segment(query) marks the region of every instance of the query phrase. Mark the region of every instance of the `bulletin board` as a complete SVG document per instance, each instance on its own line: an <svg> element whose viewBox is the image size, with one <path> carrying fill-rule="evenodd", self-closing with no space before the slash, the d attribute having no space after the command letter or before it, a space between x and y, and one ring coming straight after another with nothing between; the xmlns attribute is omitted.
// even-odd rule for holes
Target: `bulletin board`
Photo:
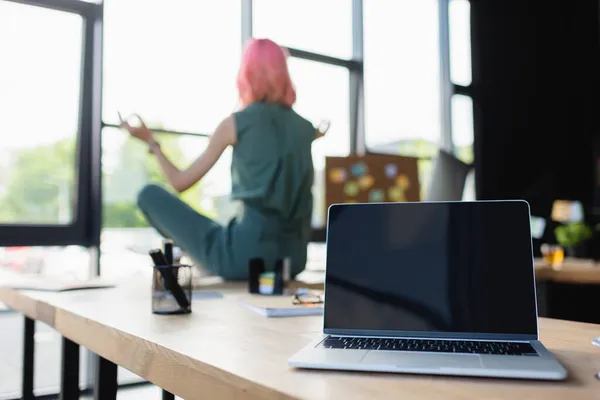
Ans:
<svg viewBox="0 0 600 400"><path fill-rule="evenodd" d="M391 202L420 201L420 186L418 178L418 158L388 155L371 154L362 156L334 157L327 157L325 171L326 176L325 195L326 209L332 204L343 203Z"/></svg>

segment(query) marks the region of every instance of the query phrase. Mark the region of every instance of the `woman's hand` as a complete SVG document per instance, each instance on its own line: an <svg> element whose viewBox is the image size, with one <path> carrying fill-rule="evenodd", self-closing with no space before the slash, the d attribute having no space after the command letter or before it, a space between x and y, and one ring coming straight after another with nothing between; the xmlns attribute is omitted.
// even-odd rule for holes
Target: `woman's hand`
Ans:
<svg viewBox="0 0 600 400"><path fill-rule="evenodd" d="M322 120L317 126L315 129L315 139L317 139L323 137L327 132L330 126L330 121L328 120Z"/></svg>
<svg viewBox="0 0 600 400"><path fill-rule="evenodd" d="M127 120L123 120L120 113L119 114L120 124L120 128L126 130L134 137L144 142L149 144L154 142L153 135L152 131L148 129L146 125L142 119L137 115L132 115L139 120L139 126L131 126Z"/></svg>

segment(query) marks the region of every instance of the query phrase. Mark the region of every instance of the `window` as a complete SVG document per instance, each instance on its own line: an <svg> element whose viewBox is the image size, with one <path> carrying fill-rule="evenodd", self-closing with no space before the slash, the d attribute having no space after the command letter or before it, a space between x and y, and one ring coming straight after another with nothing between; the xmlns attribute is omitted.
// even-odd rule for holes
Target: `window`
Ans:
<svg viewBox="0 0 600 400"><path fill-rule="evenodd" d="M16 273L30 273L67 279L85 279L89 276L90 255L86 248L78 246L57 246L35 247L29 246L71 242L80 244L86 240L83 236L84 226L78 215L85 209L79 200L81 192L86 190L87 180L77 156L82 150L82 136L79 131L82 121L82 89L80 83L86 78L82 74L84 38L84 17L93 5L79 8L74 4L64 4L64 12L17 2L0 1L0 111L0 130L2 138L0 145L0 241L3 245L19 243L18 247L0 247L0 281ZM21 383L20 374L23 320L21 315L5 310L0 304L0 323L3 327L3 342L9 344L2 350L0 394L20 398ZM37 393L56 392L59 385L60 337L44 324L37 324L35 340L35 388Z"/></svg>
<svg viewBox="0 0 600 400"><path fill-rule="evenodd" d="M470 4L468 0L450 0L449 5L450 60L450 64L451 80L456 84L468 87L471 83L471 49L470 26Z"/></svg>
<svg viewBox="0 0 600 400"><path fill-rule="evenodd" d="M82 18L78 15L8 2L0 1L0 52L2 60L0 64L0 109L2 113L0 129L4 133L0 145L0 224L41 224L64 225L71 223L74 217L75 157L79 117L80 73L82 46ZM31 34L43 30L44 34Z"/></svg>
<svg viewBox="0 0 600 400"><path fill-rule="evenodd" d="M331 131L312 145L315 174L313 227L324 227L324 157L346 155L363 138L369 150L419 156L421 182L426 182L441 138L438 4L436 0L372 0L360 2L349 0L254 0L252 13L238 1L201 2L194 0L104 0L104 13L98 13L101 0L63 1L60 5L71 12L55 10L0 0L0 110L11 110L0 117L0 132L6 132L0 145L0 234L14 228L6 224L33 224L31 229L54 227L73 230L68 241L82 233L81 216L91 217L80 208L79 194L89 177L78 172L84 160L78 160L92 129L83 121L91 119L85 104L98 103L93 111L101 111L95 91L81 92L80 82L91 82L89 69L82 70L82 64L100 67L99 53L83 60L82 47L96 44L83 30L95 17L103 22L102 142L103 224L101 251L102 274L109 278L149 274L147 250L161 239L145 220L136 206L137 192L148 182L165 183L153 158L147 155L145 146L115 129L121 114L139 113L151 127L159 129L163 149L181 166L187 165L206 148L207 137L224 117L238 108L235 81L241 53L242 21L253 22L253 32L243 34L270 38L282 45L300 50L289 61L290 72L297 89L296 111L316 124L322 119L331 120ZM0 248L0 275L17 271L82 279L88 276L90 256L85 248L77 246ZM227 151L207 177L181 197L192 207L222 222L227 221L238 206L229 200L231 151ZM450 0L451 77L455 84L467 86L471 83L469 21L469 3L465 0ZM459 158L473 161L472 98L456 94L451 100L453 143ZM59 345L42 325L39 338L37 368L47 372L46 361L55 366ZM363 3L365 65L354 47L362 33L352 20L361 12L352 8ZM361 81L365 81L365 137L354 138L362 131L351 123L351 118L361 119L363 106L359 97ZM57 374L36 374L36 387L57 386ZM0 392L19 390L19 378L2 380ZM20 348L12 347L17 351L6 356L9 363L20 359ZM11 314L0 313L1 322L12 320ZM120 381L132 379L120 371ZM38 6L47 2L30 0Z"/></svg>
<svg viewBox="0 0 600 400"><path fill-rule="evenodd" d="M454 95L451 102L452 118L452 135L455 154L458 158L467 163L471 163L474 161L473 144L474 137L473 122L473 103L471 97L462 95Z"/></svg>
<svg viewBox="0 0 600 400"><path fill-rule="evenodd" d="M389 1L375 0L364 2L364 61L366 144L368 149L375 152L396 153L402 149L402 154L426 157L434 154L441 137L440 112L440 87L438 21L437 0L401 0Z"/></svg>
<svg viewBox="0 0 600 400"><path fill-rule="evenodd" d="M321 228L325 226L326 217L324 168L326 156L344 156L350 153L351 136L350 127L350 73L353 67L345 65L345 60L351 60L353 53L353 28L352 24L353 4L352 0L334 0L325 2L316 0L300 2L269 0L253 0L253 36L259 38L269 38L281 45L304 51L288 59L290 74L297 91L297 101L294 108L298 113L316 125L323 120L330 120L331 127L326 136L314 142L312 148L315 171L315 182L313 186L314 205L312 222L313 228Z"/></svg>
<svg viewBox="0 0 600 400"><path fill-rule="evenodd" d="M148 183L155 183L168 186L155 158L148 155L146 146L137 140L129 138L127 133L111 128L105 128L103 132L103 222L102 245L102 275L111 279L138 274L150 275L147 250L160 244L161 236L151 227L138 207L136 200L138 192ZM225 223L233 215L236 205L229 201L230 183L229 171L231 152L227 151L203 180L181 195L182 200L199 212ZM191 163L206 147L208 139L204 137L187 135L159 134L157 138L163 150L178 167L184 167Z"/></svg>
<svg viewBox="0 0 600 400"><path fill-rule="evenodd" d="M125 116L136 113L144 119L149 127L164 131L186 132L193 135L163 134L158 137L163 149L179 167L186 167L202 153L208 141L206 137L193 134L210 134L222 119L237 109L236 77L241 53L241 2L155 1L136 0L128 1L106 0L105 9L104 105L103 110L103 122L109 126L117 126L119 111ZM147 250L160 239L138 209L136 199L138 191L149 182L166 183L155 160L148 156L146 146L129 138L126 133L107 127L103 131L103 152L102 163L104 191L102 249L103 257L126 255L132 260L130 270L122 273L129 274L147 270ZM228 150L210 173L197 185L183 194L182 199L197 210L224 222L234 206L228 201L230 186L229 166L231 154ZM102 275L121 273L108 270L110 263L102 262ZM139 18L139 10L143 10L143 18Z"/></svg>
<svg viewBox="0 0 600 400"><path fill-rule="evenodd" d="M315 171L315 183L313 189L314 200L313 213L313 227L321 227L325 225L326 215L324 193L324 172L326 156L343 156L348 155L350 150L349 113L349 74L346 68L295 58L290 58L288 62L291 76L297 91L297 102L294 107L296 111L316 125L322 120L326 119L331 121L331 127L326 136L315 141L312 146L313 160Z"/></svg>
<svg viewBox="0 0 600 400"><path fill-rule="evenodd" d="M167 129L197 133L211 133L222 119L235 110L237 101L236 78L241 52L240 1L205 2L194 0L167 1L127 0L105 0L104 96L103 119L105 123L118 124L117 111L123 114L138 113L149 124Z"/></svg>
<svg viewBox="0 0 600 400"><path fill-rule="evenodd" d="M284 46L346 59L350 59L352 55L352 0L306 0L302 1L286 0L253 0L254 13L253 35L258 38L269 38Z"/></svg>

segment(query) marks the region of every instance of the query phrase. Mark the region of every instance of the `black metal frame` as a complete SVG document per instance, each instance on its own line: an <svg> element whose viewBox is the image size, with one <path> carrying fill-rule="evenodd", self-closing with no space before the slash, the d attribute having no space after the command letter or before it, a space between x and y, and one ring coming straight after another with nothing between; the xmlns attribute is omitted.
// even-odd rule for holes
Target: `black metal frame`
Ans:
<svg viewBox="0 0 600 400"><path fill-rule="evenodd" d="M444 135L449 143L446 149L454 153L453 134L451 124L451 115L452 109L451 100L454 95L463 95L471 98L473 102L473 109L476 105L473 93L472 85L465 86L453 83L450 76L450 50L449 41L445 41L442 45L441 52L447 59L443 64L444 71L442 72L443 80L443 85L449 89L443 101L442 107L448 115L447 125L444 125ZM449 2L452 0L438 0L440 3L440 30L444 29L447 39L449 39L449 29L450 25L449 16ZM475 143L476 137L474 136L473 148L475 157L477 152ZM471 165L475 166L476 161L475 158ZM475 186L479 186L476 181ZM475 115L475 109L472 114ZM442 13L444 18L442 21Z"/></svg>
<svg viewBox="0 0 600 400"><path fill-rule="evenodd" d="M95 365L94 394L94 400L116 400L118 385L117 376L118 369L117 365L108 360L96 355L95 360Z"/></svg>
<svg viewBox="0 0 600 400"><path fill-rule="evenodd" d="M472 85L466 86L454 84L453 85L453 94L457 94L466 96L473 97Z"/></svg>
<svg viewBox="0 0 600 400"><path fill-rule="evenodd" d="M171 393L165 390L163 390L162 393L162 400L174 400L175 398L175 396Z"/></svg>
<svg viewBox="0 0 600 400"><path fill-rule="evenodd" d="M207 138L212 135L205 133L197 133L186 131L168 130L160 128L152 128L153 132L161 134L178 135L188 136L203 137ZM102 122L102 129L109 128L120 129L119 125L115 124Z"/></svg>
<svg viewBox="0 0 600 400"><path fill-rule="evenodd" d="M80 354L80 346L76 343L64 337L62 339L62 354L61 371L60 400L78 400L80 395L79 378Z"/></svg>
<svg viewBox="0 0 600 400"><path fill-rule="evenodd" d="M35 399L34 392L34 360L35 344L34 340L35 330L35 321L25 316L24 321L23 348L22 377L22 400L31 400Z"/></svg>
<svg viewBox="0 0 600 400"><path fill-rule="evenodd" d="M94 128L100 108L98 103L100 86L97 77L98 69L94 57L97 53L97 36L89 34L96 29L97 22L101 21L102 5L74 0L4 0L21 4L77 14L83 18L83 38L81 76L79 120L77 138L77 151L76 164L78 168L76 176L74 195L76 200L72 223L65 225L9 224L0 224L0 246L49 246L78 245L90 247L99 245L99 233L95 218L89 219L100 211L96 188L100 186L97 163L99 159L99 132Z"/></svg>

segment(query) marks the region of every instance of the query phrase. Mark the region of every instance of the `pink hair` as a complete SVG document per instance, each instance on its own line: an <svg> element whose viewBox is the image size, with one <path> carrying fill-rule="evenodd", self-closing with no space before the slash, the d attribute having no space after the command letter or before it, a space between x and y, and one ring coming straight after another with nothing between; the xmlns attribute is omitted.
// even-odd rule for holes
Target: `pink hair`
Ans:
<svg viewBox="0 0 600 400"><path fill-rule="evenodd" d="M286 60L288 53L274 42L268 39L251 39L247 44L242 56L241 65L237 78L237 85L240 101L243 108L254 102L263 102L280 104L290 108L296 100L296 93L290 78Z"/></svg>

